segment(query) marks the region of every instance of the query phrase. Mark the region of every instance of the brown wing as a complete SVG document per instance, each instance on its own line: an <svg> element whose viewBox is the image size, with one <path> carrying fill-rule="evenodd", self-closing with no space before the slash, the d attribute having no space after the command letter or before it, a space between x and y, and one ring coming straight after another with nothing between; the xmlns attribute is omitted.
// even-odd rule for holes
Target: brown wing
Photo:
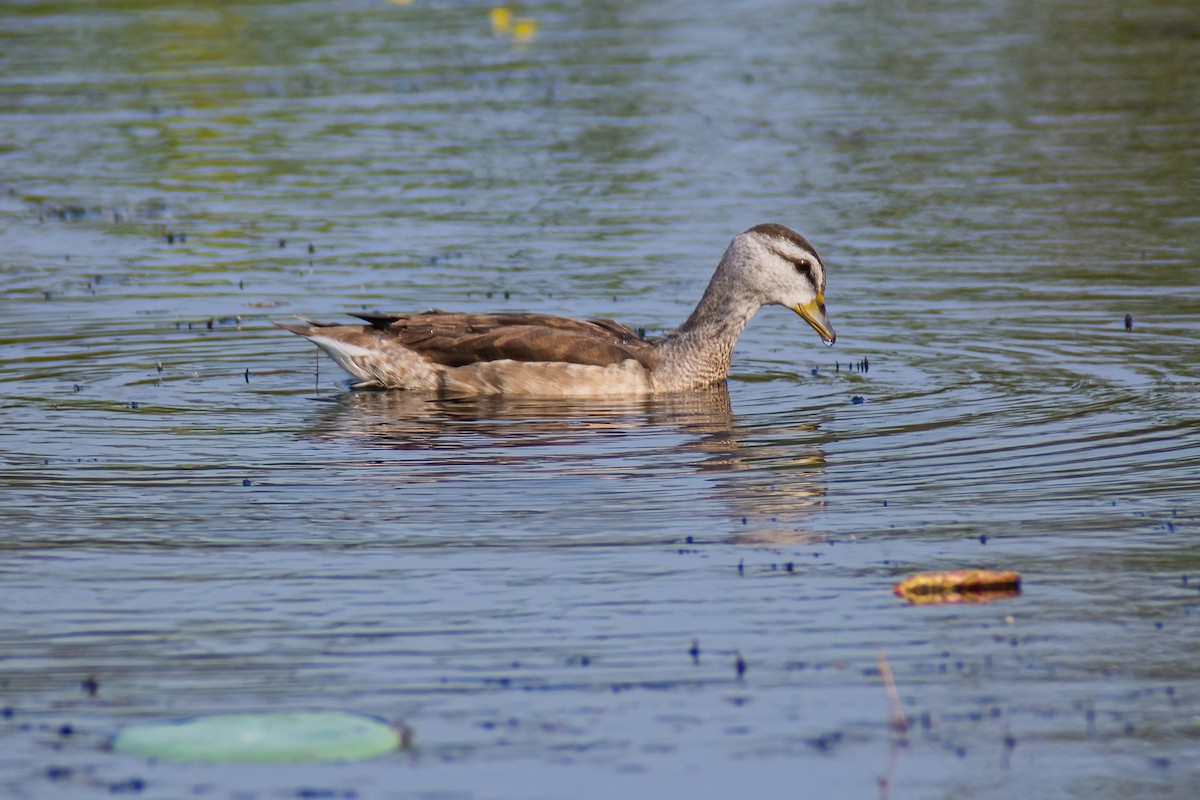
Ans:
<svg viewBox="0 0 1200 800"><path fill-rule="evenodd" d="M535 362L561 362L601 366L617 364L632 358L651 370L655 364L653 347L634 331L612 320L602 319L585 321L540 314L484 314L432 311L426 313L406 315L355 315L398 339L401 344L435 363L453 367L486 361L505 359Z"/></svg>

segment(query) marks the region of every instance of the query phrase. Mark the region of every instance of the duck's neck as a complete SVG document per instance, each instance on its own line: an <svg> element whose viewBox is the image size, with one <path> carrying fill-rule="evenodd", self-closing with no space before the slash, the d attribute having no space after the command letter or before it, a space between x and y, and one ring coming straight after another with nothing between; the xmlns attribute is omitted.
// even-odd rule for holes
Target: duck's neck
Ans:
<svg viewBox="0 0 1200 800"><path fill-rule="evenodd" d="M656 379L661 391L677 391L720 382L727 378L735 345L750 320L761 306L761 301L752 297L731 275L736 272L732 263L738 256L730 249L725 255L698 305L683 325L664 340L659 347L659 366L656 371Z"/></svg>

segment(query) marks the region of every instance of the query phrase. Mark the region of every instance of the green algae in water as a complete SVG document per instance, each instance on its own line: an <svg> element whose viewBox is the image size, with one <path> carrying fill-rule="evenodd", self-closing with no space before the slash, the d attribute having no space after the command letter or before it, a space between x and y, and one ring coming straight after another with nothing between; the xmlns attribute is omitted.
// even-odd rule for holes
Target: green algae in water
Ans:
<svg viewBox="0 0 1200 800"><path fill-rule="evenodd" d="M397 750L401 744L401 735L397 730L377 719L343 712L298 712L289 713L217 715L133 726L120 732L113 741L114 752L168 761L193 762L283 763L362 760Z"/></svg>

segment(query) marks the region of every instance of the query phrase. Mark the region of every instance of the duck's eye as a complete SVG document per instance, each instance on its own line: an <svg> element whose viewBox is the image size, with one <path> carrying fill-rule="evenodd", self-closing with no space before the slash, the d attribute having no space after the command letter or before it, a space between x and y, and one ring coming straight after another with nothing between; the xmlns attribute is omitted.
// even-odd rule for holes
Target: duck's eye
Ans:
<svg viewBox="0 0 1200 800"><path fill-rule="evenodd" d="M794 267L797 273L811 278L812 272L812 263L805 259L801 259L794 262Z"/></svg>

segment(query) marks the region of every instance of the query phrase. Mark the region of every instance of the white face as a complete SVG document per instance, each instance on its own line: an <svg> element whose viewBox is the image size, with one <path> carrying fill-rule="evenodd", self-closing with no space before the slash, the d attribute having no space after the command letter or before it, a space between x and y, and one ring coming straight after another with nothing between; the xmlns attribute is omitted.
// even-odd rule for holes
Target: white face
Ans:
<svg viewBox="0 0 1200 800"><path fill-rule="evenodd" d="M784 305L791 307L808 302L819 296L823 297L825 280L824 268L817 254L812 250L792 242L777 240L773 249L777 255L786 261L785 269L791 272L790 278L797 284L794 296L785 301Z"/></svg>
<svg viewBox="0 0 1200 800"><path fill-rule="evenodd" d="M837 338L829 322L824 305L825 271L819 256L803 238L783 226L768 224L749 229L742 237L752 259L760 268L756 270L755 281L763 303L783 305L793 310L809 323L827 344L832 344Z"/></svg>
<svg viewBox="0 0 1200 800"><path fill-rule="evenodd" d="M753 230L748 233L746 244L749 248L755 261L762 266L756 280L765 302L794 308L812 303L820 297L822 301L825 284L825 271L819 257L811 248L789 237L761 233Z"/></svg>

